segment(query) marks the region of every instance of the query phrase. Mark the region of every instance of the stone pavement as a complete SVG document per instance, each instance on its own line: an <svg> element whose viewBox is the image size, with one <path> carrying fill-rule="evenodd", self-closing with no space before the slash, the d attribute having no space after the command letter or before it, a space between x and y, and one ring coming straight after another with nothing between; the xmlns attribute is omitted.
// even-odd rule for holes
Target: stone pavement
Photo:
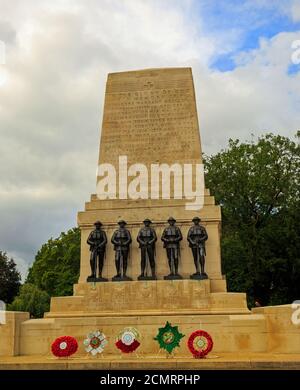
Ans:
<svg viewBox="0 0 300 390"><path fill-rule="evenodd" d="M137 357L133 356L130 358L119 355L109 355L97 358L81 356L77 356L67 359L57 359L51 356L28 356L6 357L0 357L0 370L28 370L33 369L40 370L44 369L49 370L71 370L75 369L98 370L144 369L155 369L170 370L168 369L201 370L217 369L224 370L235 369L252 370L250 369L262 370L266 369L271 370L277 370L281 369L286 370L300 370L300 354L275 354L259 353L239 354L235 353L227 354L223 353L217 354L211 353L206 359L199 359L179 357L168 358L156 356L144 358L141 356Z"/></svg>

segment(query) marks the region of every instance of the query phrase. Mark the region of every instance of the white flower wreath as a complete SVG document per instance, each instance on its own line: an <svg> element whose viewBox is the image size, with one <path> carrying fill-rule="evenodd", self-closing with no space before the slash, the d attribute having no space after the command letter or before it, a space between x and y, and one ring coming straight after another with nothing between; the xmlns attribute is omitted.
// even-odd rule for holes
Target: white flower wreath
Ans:
<svg viewBox="0 0 300 390"><path fill-rule="evenodd" d="M103 352L105 347L108 343L106 337L103 333L98 330L97 331L91 332L87 335L87 337L84 341L85 349L87 353L91 353L94 356L98 354Z"/></svg>

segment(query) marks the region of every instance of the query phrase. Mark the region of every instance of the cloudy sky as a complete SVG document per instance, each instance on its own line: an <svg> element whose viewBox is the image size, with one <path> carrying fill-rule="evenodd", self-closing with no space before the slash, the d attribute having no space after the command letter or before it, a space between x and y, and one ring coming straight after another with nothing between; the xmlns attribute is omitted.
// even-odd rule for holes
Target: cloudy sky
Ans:
<svg viewBox="0 0 300 390"><path fill-rule="evenodd" d="M292 137L300 127L300 66L292 62L292 43L300 39L300 0L75 0L0 0L0 39L5 45L5 64L0 65L0 248L14 257L24 276L39 247L49 238L58 236L60 232L76 225L76 215L95 188L95 177L106 73L151 67L192 66L195 81L203 150L209 155L226 146L228 138L251 139L251 134L257 135L270 131Z"/></svg>

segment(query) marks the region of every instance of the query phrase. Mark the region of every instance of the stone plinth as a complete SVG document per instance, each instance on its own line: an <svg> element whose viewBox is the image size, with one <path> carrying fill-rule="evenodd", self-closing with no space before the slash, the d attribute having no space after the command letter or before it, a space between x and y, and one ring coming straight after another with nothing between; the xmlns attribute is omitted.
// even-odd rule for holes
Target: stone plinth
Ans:
<svg viewBox="0 0 300 390"><path fill-rule="evenodd" d="M196 314L242 314L249 313L246 303L246 295L239 293L210 293L210 280L195 281L197 280L184 280L162 281L141 281L123 282L117 283L113 282L99 283L81 283L74 286L74 296L66 297L55 297L51 299L51 308L50 313L45 314L47 318L60 317L71 317L84 315L91 316L148 315L160 315L165 312L173 315Z"/></svg>
<svg viewBox="0 0 300 390"><path fill-rule="evenodd" d="M5 323L0 324L0 355L7 356L12 356L19 355L20 351L20 342L21 344L20 337L21 337L20 328L21 323L29 319L29 313L25 312L5 312Z"/></svg>
<svg viewBox="0 0 300 390"><path fill-rule="evenodd" d="M269 335L267 347L270 352L275 353L300 353L300 332L299 309L297 310L290 305L281 305L279 306L275 306L255 308L252 311L256 314L264 315L266 322L266 329Z"/></svg>
<svg viewBox="0 0 300 390"><path fill-rule="evenodd" d="M103 359L115 359L118 353L114 344L116 335L125 327L133 326L139 329L142 337L142 342L139 352L140 357L139 361L142 365L143 359L147 361L153 359L153 364L157 361L158 345L152 338L157 334L157 329L162 326L168 321L179 326L180 331L187 336L196 329L204 329L212 335L214 342L213 356L224 354L234 353L236 362L243 360L239 355L258 353L257 359L263 361L266 368L273 360L282 361L279 353L290 354L291 359L300 359L299 326L295 326L291 321L292 310L290 304L285 306L262 308L255 309L247 314L204 314L192 313L186 314L178 312L168 313L164 310L160 314L152 315L150 310L130 315L128 313L108 314L101 316L94 312L93 316L84 311L84 306L81 313L72 311L74 307L64 312L74 316L63 317L63 312L57 312L53 318L36 319L26 320L27 314L19 313L23 318L23 322L19 324L18 349L6 349L5 343L0 343L0 355L8 356L17 355L37 356L36 363L45 361L47 354L50 358L50 345L56 337L68 334L78 338L79 348L77 359L81 356L85 356L83 341L87 333L92 330L101 329L107 336L109 342ZM186 346L187 338L185 336L175 354L179 357L190 357L190 362L194 362ZM176 359L171 359L169 368L176 368ZM92 359L87 359L83 366L87 367L92 363ZM11 321L6 326L10 329L16 329ZM5 359L13 365L13 360ZM10 317L15 315L8 312ZM4 329L1 324L0 331ZM0 333L3 338L5 333Z"/></svg>
<svg viewBox="0 0 300 390"><path fill-rule="evenodd" d="M21 355L37 355L49 353L51 343L56 337L67 334L77 338L79 345L78 355L85 354L83 342L89 332L93 330L101 329L107 337L108 344L104 355L117 355L118 351L115 346L116 337L124 327L136 327L141 334L142 342L138 352L142 356L155 356L159 351L158 343L153 339L157 335L158 328L164 326L167 321L179 327L181 333L186 335L176 352L177 356L191 356L187 346L188 336L197 329L204 329L210 333L214 341L214 353L225 352L267 352L267 339L265 319L263 315L246 314L242 315L224 315L174 314L162 313L158 315L144 312L144 315L128 315L108 316L86 316L84 312L80 317L73 316L64 318L60 317L26 321L22 325L22 334Z"/></svg>

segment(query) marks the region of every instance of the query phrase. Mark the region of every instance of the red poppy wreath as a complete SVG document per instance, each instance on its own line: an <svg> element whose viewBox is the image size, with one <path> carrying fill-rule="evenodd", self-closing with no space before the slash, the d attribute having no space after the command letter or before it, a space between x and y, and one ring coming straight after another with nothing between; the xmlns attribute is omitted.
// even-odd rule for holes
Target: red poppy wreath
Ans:
<svg viewBox="0 0 300 390"><path fill-rule="evenodd" d="M54 341L51 346L51 350L53 354L57 357L68 357L75 353L78 349L78 345L77 341L74 337L70 336L61 336L54 340Z"/></svg>
<svg viewBox="0 0 300 390"><path fill-rule="evenodd" d="M118 349L123 353L131 353L135 351L140 345L140 335L137 329L132 327L128 327L130 328L125 328L120 332L118 336L115 344Z"/></svg>
<svg viewBox="0 0 300 390"><path fill-rule="evenodd" d="M202 358L204 357L212 350L213 346L213 341L210 335L205 331L201 330L197 330L191 334L188 340L187 344L190 351L194 357L195 358Z"/></svg>

